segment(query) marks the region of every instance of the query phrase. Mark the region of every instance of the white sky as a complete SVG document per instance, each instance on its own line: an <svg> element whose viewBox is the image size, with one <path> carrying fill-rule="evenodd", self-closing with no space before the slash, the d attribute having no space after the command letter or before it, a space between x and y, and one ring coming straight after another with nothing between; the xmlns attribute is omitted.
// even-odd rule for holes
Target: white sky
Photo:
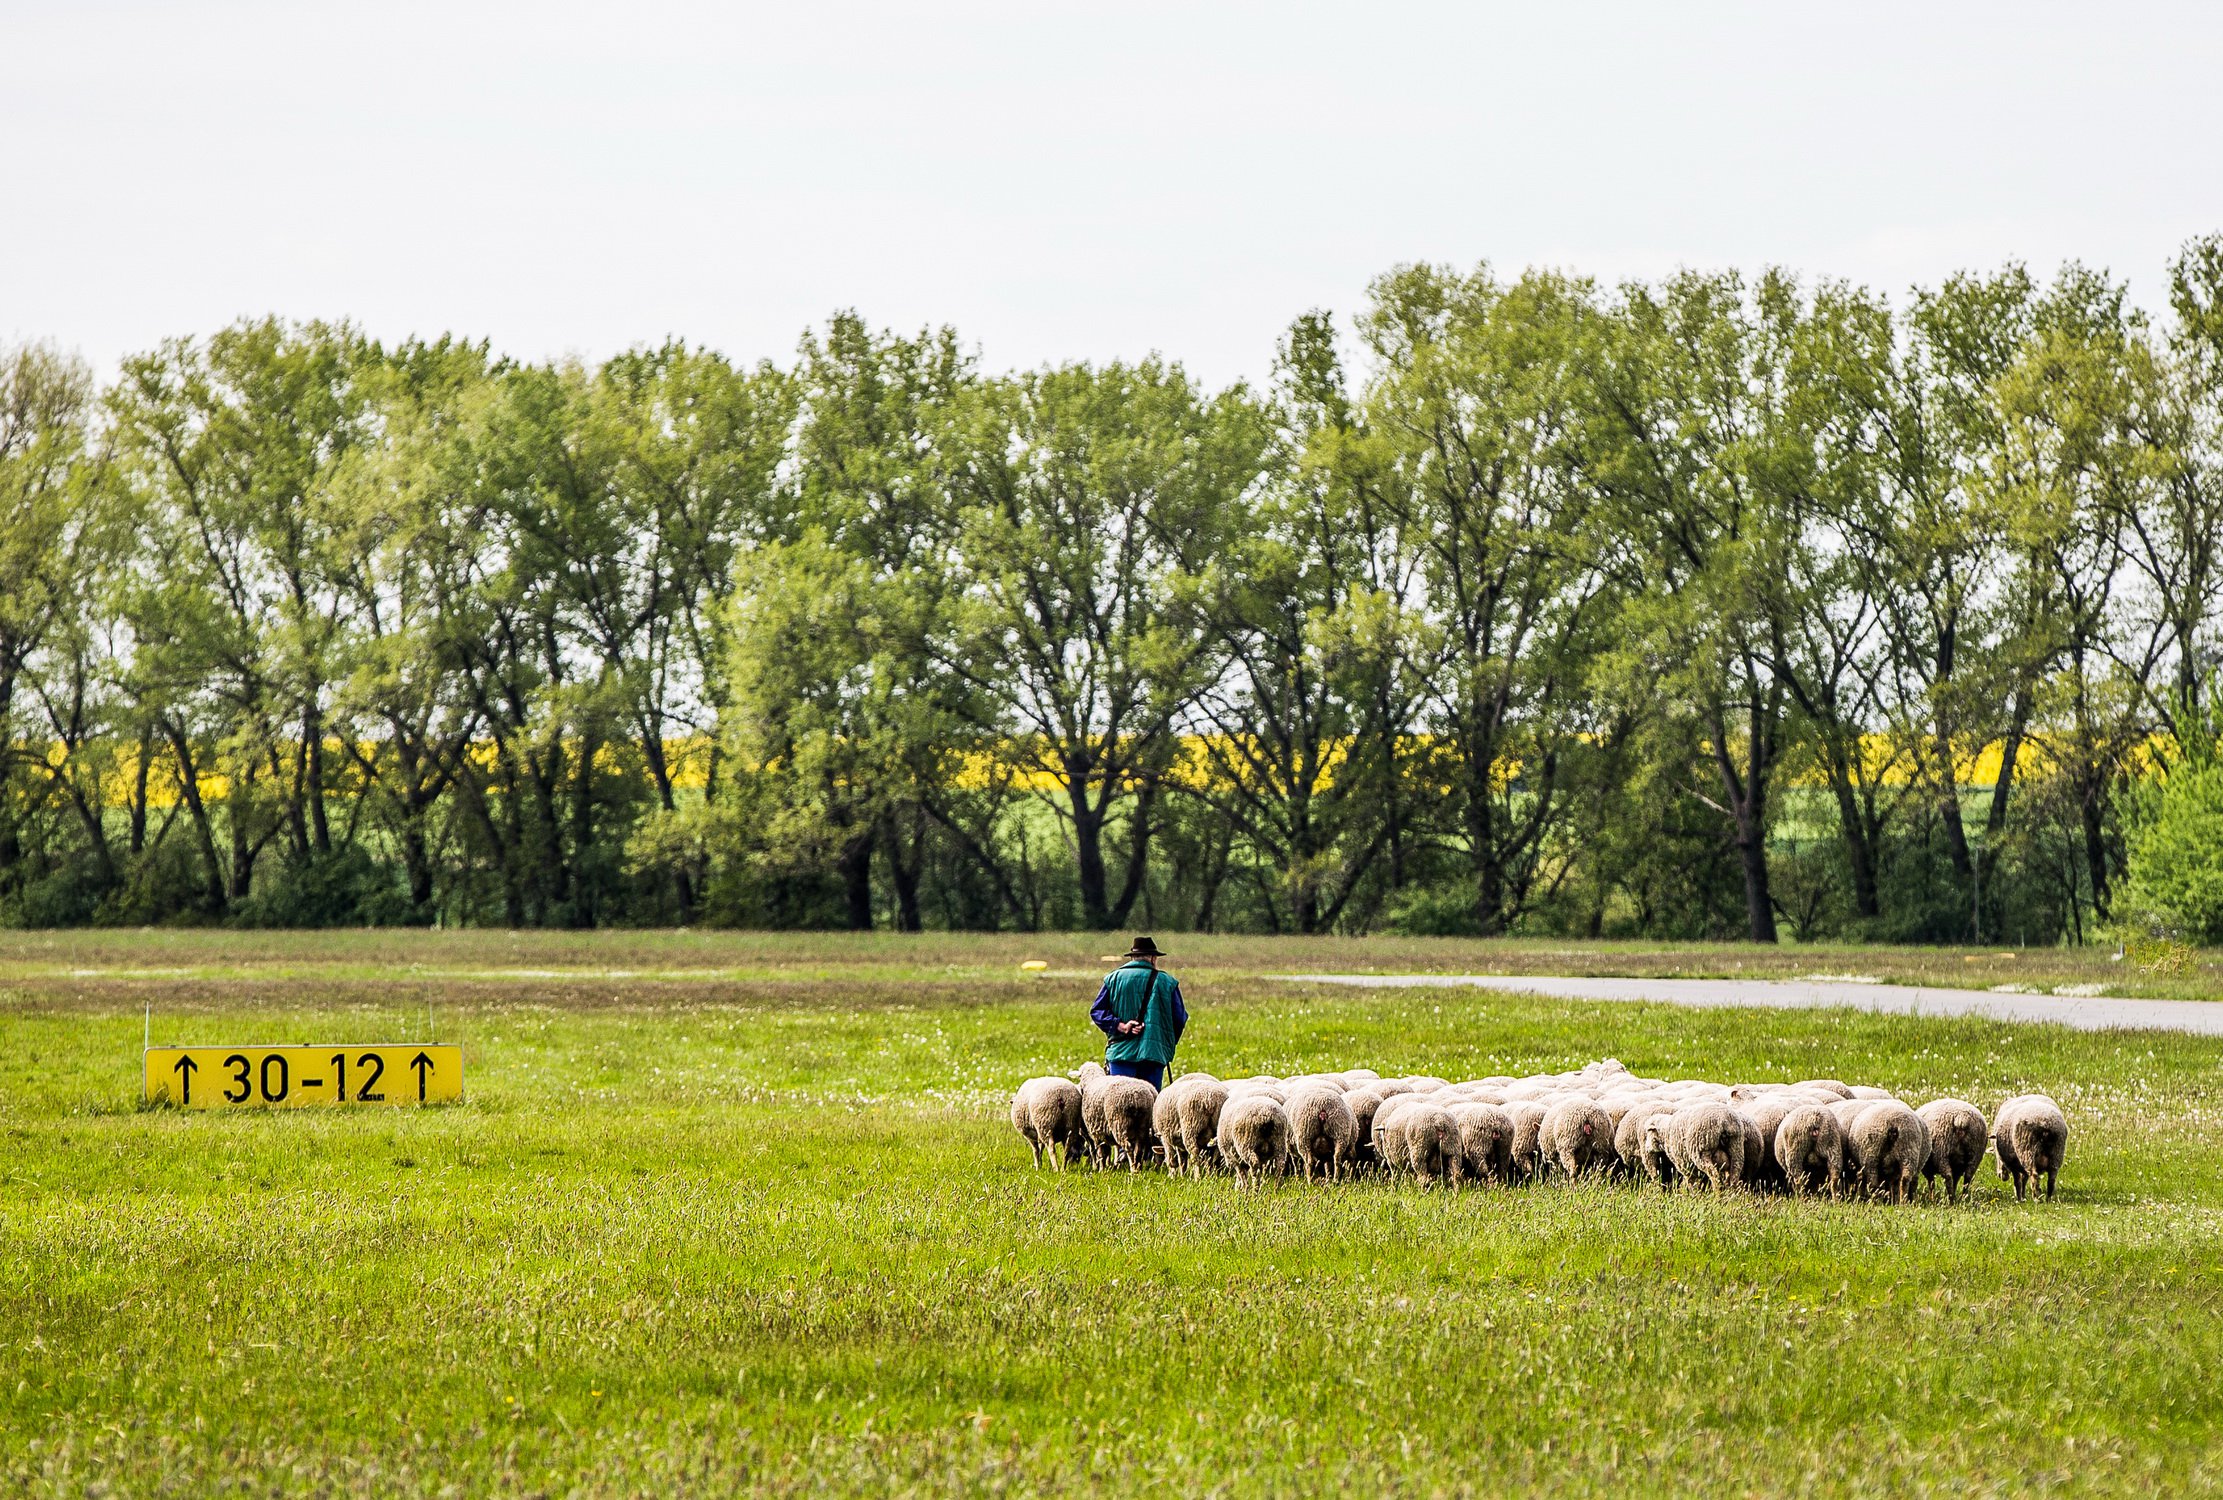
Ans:
<svg viewBox="0 0 2223 1500"><path fill-rule="evenodd" d="M1440 4L868 4L347 5L0 1L0 338L49 337L98 361L251 313L352 318L380 337L456 330L521 356L598 355L673 333L741 358L786 358L802 329L842 305L899 328L949 321L996 367L1166 352L1213 381L1264 373L1277 332L1307 307L1354 308L1372 276L1403 260L1562 265L1611 279L1701 265L1777 263L1892 289L2019 256L2046 273L2071 256L2111 268L2158 308L2166 263L2184 238L2223 227L2223 7L2212 4Z"/></svg>

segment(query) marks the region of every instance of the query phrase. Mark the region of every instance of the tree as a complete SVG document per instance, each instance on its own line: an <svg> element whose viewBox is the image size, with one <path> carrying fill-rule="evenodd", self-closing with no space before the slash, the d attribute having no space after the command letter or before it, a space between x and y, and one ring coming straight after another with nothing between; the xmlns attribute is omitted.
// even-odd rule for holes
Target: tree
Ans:
<svg viewBox="0 0 2223 1500"><path fill-rule="evenodd" d="M82 586L95 526L87 520L94 495L89 483L93 378L84 363L41 344L0 349L0 892L21 884L23 796L43 793L22 785L27 773L47 780L46 728L23 714L24 689L36 657L58 635L81 629L92 603ZM88 837L113 879L102 820L85 801L81 786L70 783Z"/></svg>
<svg viewBox="0 0 2223 1500"><path fill-rule="evenodd" d="M1429 686L1427 718L1441 733L1457 768L1461 836L1474 880L1474 919L1485 934L1506 931L1526 909L1554 830L1566 813L1565 760L1589 725L1587 698L1591 658L1606 612L1596 533L1598 490L1585 483L1572 449L1583 397L1577 380L1595 327L1588 285L1540 273L1502 287L1485 266L1468 276L1422 265L1378 280L1361 331L1380 371L1368 389L1365 418L1381 447L1381 484L1402 535L1414 550L1437 648L1417 676Z"/></svg>
<svg viewBox="0 0 2223 1500"><path fill-rule="evenodd" d="M1187 593L1200 629L1214 638L1225 669L1197 694L1192 755L1179 784L1272 865L1279 879L1266 898L1269 917L1309 934L1334 925L1398 827L1392 796L1420 695L1410 649L1418 624L1404 605L1412 573L1387 506L1366 480L1368 436L1350 405L1329 319L1317 312L1297 321L1283 344L1273 415L1278 429L1274 473L1221 555L1211 560ZM1223 877L1229 848L1222 844L1217 865Z"/></svg>
<svg viewBox="0 0 2223 1500"><path fill-rule="evenodd" d="M160 716L205 841L212 839L197 785L221 765L230 850L225 899L245 899L260 852L282 832L296 861L332 851L326 724L347 597L339 580L351 555L347 514L334 489L352 453L370 437L360 371L378 352L347 326L238 323L202 343L180 340L129 360L108 402L126 482L135 487L150 572L125 607L138 643L137 681L164 707Z"/></svg>
<svg viewBox="0 0 2223 1500"><path fill-rule="evenodd" d="M1607 555L1625 604L1620 617L1629 643L1616 662L1619 690L1648 702L1650 712L1690 720L1712 776L1692 779L1686 789L1722 818L1742 871L1749 937L1758 942L1777 940L1766 853L1774 778L1785 753L1789 684L1781 670L1797 508L1788 501L1810 483L1814 447L1790 408L1785 385L1801 309L1794 285L1777 273L1767 274L1749 295L1737 276L1682 273L1657 289L1632 284L1592 358L1595 419L1584 441L1584 472L1608 502L1619 542Z"/></svg>
<svg viewBox="0 0 2223 1500"><path fill-rule="evenodd" d="M1266 430L1254 404L1240 387L1206 398L1177 367L1152 360L1136 365L1072 366L976 385L959 408L950 436L957 539L955 625L936 650L939 664L976 690L975 724L1011 738L1010 754L1056 789L1049 801L1071 840L1084 926L1104 930L1124 922L1143 886L1155 805L1176 749L1176 725L1198 692L1218 674L1214 641L1176 605L1178 580L1199 574L1221 547L1238 506L1258 477ZM1106 836L1124 824L1117 874L1106 865Z"/></svg>
<svg viewBox="0 0 2223 1500"><path fill-rule="evenodd" d="M463 665L464 649L453 633L467 617L448 608L457 596L456 553L449 539L460 500L442 458L487 392L493 366L485 346L444 340L400 346L374 373L371 392L383 440L349 476L348 496L355 512L358 542L344 581L350 593L347 675L336 705L351 728L344 741L361 774L362 797L401 855L409 921L426 924L435 918L440 815L482 724Z"/></svg>

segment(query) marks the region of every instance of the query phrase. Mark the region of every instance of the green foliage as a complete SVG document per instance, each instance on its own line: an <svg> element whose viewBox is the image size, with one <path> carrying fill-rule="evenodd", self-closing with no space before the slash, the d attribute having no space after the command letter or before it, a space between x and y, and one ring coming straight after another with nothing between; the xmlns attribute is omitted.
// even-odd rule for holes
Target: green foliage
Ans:
<svg viewBox="0 0 2223 1500"><path fill-rule="evenodd" d="M454 338L380 345L349 325L252 320L133 356L110 385L39 345L0 356L0 920L483 923L512 927L722 922L1034 928L1049 926L1680 934L2081 943L2124 922L2204 923L2200 776L2161 792L2153 754L2213 711L2223 580L2223 240L2186 246L2158 327L2093 270L1958 276L1902 300L1781 273L1695 272L1607 289L1577 276L1406 265L1378 278L1354 319L1295 319L1266 388L1207 389L1169 358L987 372L946 327L899 335L842 312L806 335L792 365L746 367L675 340L584 364L515 362Z"/></svg>
<svg viewBox="0 0 2223 1500"><path fill-rule="evenodd" d="M2223 706L2208 710L2211 720L2189 701L2180 705L2180 758L2155 787L2144 788L2135 809L2129 839L2129 914L2150 930L2140 936L2162 936L2198 943L2223 942Z"/></svg>

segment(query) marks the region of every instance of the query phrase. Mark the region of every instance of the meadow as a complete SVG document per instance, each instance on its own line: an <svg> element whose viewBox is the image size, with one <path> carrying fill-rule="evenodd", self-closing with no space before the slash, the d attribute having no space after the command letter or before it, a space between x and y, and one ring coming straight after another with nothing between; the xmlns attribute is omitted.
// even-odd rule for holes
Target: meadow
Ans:
<svg viewBox="0 0 2223 1500"><path fill-rule="evenodd" d="M1827 1011L1699 1011L1458 991L1333 992L1267 976L1329 970L1835 974L2214 998L2213 954L2190 975L2147 976L2100 953L1519 944L1408 940L1168 939L1196 1016L1181 1062L1225 1074L1363 1065L1462 1076L1568 1067L1605 1055L1661 1076L1853 1079L1979 1103L2042 1087L2063 1103L2073 1132L2059 1201L2018 1206L1990 1170L1962 1208L1707 1198L1599 1184L1443 1194L1379 1180L1238 1194L1228 1181L1037 1171L1004 1117L1012 1086L1092 1054L1087 1016L1101 937L162 933L0 935L0 1488L26 1494L161 1494L1168 1493L2176 1494L2223 1491L2223 1041ZM439 1110L192 1114L139 1108L139 1046L150 1024L155 1042L458 1040L469 1054L468 1102Z"/></svg>

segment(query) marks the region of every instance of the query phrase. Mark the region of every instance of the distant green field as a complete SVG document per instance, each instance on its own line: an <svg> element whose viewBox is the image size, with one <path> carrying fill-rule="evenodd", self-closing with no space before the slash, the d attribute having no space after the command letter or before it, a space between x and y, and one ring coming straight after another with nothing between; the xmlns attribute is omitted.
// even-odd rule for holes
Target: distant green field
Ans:
<svg viewBox="0 0 2223 1500"><path fill-rule="evenodd" d="M1457 991L1317 992L1256 976L1328 968L1710 973L1860 972L1930 982L2088 984L2127 994L2214 995L2213 969L2146 984L2097 953L1963 959L1955 952L1184 939L1176 952L1196 1018L1182 1061L1223 1073L1360 1065L1462 1076L1566 1067L1609 1054L1641 1072L1726 1079L1830 1075L1982 1104L2041 1086L2064 1104L2073 1133L2059 1202L2018 1206L1989 1170L1971 1207L1896 1207L1674 1195L1605 1185L1442 1194L1380 1181L1239 1195L1228 1182L1037 1173L1002 1115L1015 1082L1085 1058L1098 938L157 933L0 938L0 1491L34 1494L467 1494L1265 1492L1650 1494L2173 1494L2223 1491L2223 1041L1817 1011L1699 1011ZM468 1049L470 1102L440 1111L191 1115L135 1107L145 1008L160 1042L422 1040L428 1000L438 1035Z"/></svg>

